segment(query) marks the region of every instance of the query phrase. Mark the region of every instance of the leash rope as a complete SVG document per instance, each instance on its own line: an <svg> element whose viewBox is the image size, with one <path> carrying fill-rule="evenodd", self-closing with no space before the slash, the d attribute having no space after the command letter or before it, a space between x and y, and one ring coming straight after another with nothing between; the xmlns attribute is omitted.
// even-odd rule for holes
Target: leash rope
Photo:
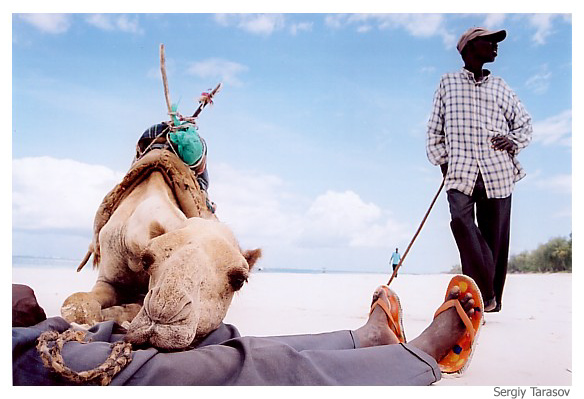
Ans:
<svg viewBox="0 0 584 399"><path fill-rule="evenodd" d="M106 360L100 365L93 369L79 372L74 371L66 366L61 353L64 345L70 341L75 341L83 344L88 343L84 341L86 331L76 331L69 329L60 334L56 331L48 331L44 332L39 336L36 348L42 360L43 364L54 372L71 382L78 383L95 384L104 386L109 385L112 379L132 361L132 345L127 342L121 341L111 344L112 351Z"/></svg>
<svg viewBox="0 0 584 399"><path fill-rule="evenodd" d="M445 177L444 177L441 184L430 205L426 213L417 230L404 253L395 269L392 274L387 284L388 287L397 274L398 271L406 257L409 251L420 232L434 205L438 197L444 186L445 182Z"/></svg>

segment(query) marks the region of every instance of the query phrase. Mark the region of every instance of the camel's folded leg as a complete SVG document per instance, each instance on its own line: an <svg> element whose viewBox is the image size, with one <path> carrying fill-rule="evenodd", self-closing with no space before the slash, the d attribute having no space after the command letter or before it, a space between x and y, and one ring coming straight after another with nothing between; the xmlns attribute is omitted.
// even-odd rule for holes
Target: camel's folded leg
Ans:
<svg viewBox="0 0 584 399"><path fill-rule="evenodd" d="M112 320L122 326L126 326L126 322L130 323L139 312L142 306L136 303L132 304L126 304L118 306L112 306L101 310L103 320Z"/></svg>
<svg viewBox="0 0 584 399"><path fill-rule="evenodd" d="M97 281L91 292L79 292L71 295L65 300L61 308L61 316L69 322L81 324L93 325L104 320L102 313L103 308L117 305L118 301L118 296L114 287L108 283L103 281Z"/></svg>

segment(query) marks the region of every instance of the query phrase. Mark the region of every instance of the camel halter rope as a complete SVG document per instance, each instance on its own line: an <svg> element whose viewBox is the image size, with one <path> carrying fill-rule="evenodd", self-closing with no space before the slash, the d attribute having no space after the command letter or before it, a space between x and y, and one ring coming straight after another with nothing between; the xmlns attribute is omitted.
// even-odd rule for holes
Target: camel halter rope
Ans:
<svg viewBox="0 0 584 399"><path fill-rule="evenodd" d="M434 205L438 197L444 186L445 182L445 178L443 178L441 184L430 205L416 232L413 237L395 269L392 274L387 284L388 287L397 274L398 271L406 257L409 251L420 232Z"/></svg>
<svg viewBox="0 0 584 399"><path fill-rule="evenodd" d="M70 341L75 341L86 345L85 339L86 331L75 331L70 329L61 334L55 331L47 331L42 333L38 338L37 349L44 365L69 381L75 383L84 384L95 384L104 386L109 384L114 377L128 364L132 361L132 347L131 343L121 341L111 344L112 351L106 360L100 365L90 370L78 372L74 371L65 365L64 360L61 354L64 344Z"/></svg>
<svg viewBox="0 0 584 399"><path fill-rule="evenodd" d="M74 341L85 344L86 331L69 329L64 332L50 331L43 332L38 338L36 348L45 366L72 383L87 384L109 385L114 377L132 361L132 344L124 341L119 341L111 344L112 351L106 360L100 365L90 370L77 372L66 366L62 354L63 347L67 342ZM171 118L169 131L179 128L173 124L174 116L177 120L193 123L200 113L208 104L212 104L213 96L222 88L220 83L215 89L203 94L199 101L199 106L191 117L184 117L171 108L165 64L164 45L160 44L160 61L164 92L168 113ZM89 250L78 269L78 272L86 264L92 254ZM167 133L167 142L169 132L165 130L158 137Z"/></svg>

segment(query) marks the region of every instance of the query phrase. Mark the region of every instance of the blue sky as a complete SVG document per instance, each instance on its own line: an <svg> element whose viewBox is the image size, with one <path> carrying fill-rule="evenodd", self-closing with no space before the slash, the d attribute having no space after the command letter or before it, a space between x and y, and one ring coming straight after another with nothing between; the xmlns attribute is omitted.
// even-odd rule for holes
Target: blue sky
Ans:
<svg viewBox="0 0 584 399"><path fill-rule="evenodd" d="M387 271L389 255L398 246L403 253L441 182L440 169L429 164L425 151L426 124L440 75L463 67L455 46L460 34L472 25L508 31L507 39L500 44L496 62L485 66L512 86L533 118L533 142L518 157L529 175L519 182L513 195L511 254L533 249L553 237L570 235L572 227L572 18L561 14L316 14L12 14L12 254L82 259L89 243L93 217L104 195L119 182L131 163L137 138L150 125L167 119L159 67L159 44L165 43L170 95L183 114L193 113L199 94L222 81L224 89L198 119L199 131L209 146L210 197L218 204L218 217L233 228L243 248L263 247L262 267ZM404 264L403 272L420 273L447 271L460 260L450 231L447 201L443 192Z"/></svg>

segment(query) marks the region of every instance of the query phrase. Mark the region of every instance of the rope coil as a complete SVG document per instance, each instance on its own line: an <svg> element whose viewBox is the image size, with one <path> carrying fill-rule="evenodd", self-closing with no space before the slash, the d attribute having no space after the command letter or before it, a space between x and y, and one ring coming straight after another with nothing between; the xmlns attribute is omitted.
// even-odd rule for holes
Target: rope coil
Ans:
<svg viewBox="0 0 584 399"><path fill-rule="evenodd" d="M56 331L48 331L44 332L39 336L36 348L45 366L66 379L71 382L82 384L95 384L104 386L110 384L112 379L132 361L132 347L130 343L121 341L111 344L112 351L106 360L100 365L93 369L79 372L74 371L66 366L61 353L64 345L70 341L75 341L86 345L85 339L86 331L76 331L69 329L60 334Z"/></svg>

